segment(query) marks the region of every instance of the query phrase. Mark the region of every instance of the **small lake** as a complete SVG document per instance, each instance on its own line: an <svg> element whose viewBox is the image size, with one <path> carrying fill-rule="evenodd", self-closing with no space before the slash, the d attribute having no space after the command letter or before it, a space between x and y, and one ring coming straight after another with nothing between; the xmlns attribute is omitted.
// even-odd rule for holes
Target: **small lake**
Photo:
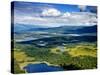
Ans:
<svg viewBox="0 0 100 75"><path fill-rule="evenodd" d="M41 63L37 64L29 64L23 68L29 73L40 72L46 72L59 71L63 71L63 68L55 66L48 66L48 65L44 63Z"/></svg>
<svg viewBox="0 0 100 75"><path fill-rule="evenodd" d="M14 41L19 42L26 41L35 40L39 38L28 37L26 38L21 39L17 39Z"/></svg>

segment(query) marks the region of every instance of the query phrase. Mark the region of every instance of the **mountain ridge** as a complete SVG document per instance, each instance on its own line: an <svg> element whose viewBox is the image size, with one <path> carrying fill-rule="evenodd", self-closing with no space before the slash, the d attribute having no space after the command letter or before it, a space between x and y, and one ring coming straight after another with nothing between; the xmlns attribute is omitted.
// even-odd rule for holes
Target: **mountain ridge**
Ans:
<svg viewBox="0 0 100 75"><path fill-rule="evenodd" d="M44 27L36 25L28 25L20 24L16 24L18 25L14 25L14 32L27 32L36 31L40 31L52 33L61 33L66 34L70 33L71 34L75 34L88 33L96 33L97 31L97 25L89 26L66 26L54 27L50 28L52 27L48 28L50 27Z"/></svg>

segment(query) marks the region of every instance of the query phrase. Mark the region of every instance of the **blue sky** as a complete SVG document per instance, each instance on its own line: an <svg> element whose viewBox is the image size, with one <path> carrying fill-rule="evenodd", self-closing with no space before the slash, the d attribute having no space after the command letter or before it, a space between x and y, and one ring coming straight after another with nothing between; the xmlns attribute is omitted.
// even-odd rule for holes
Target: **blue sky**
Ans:
<svg viewBox="0 0 100 75"><path fill-rule="evenodd" d="M91 6L75 5L62 4L58 4L42 3L26 2L14 2L14 23L15 25L18 24L36 25L51 27L66 26L76 25L77 26L83 25L87 26L94 25L97 23L97 19L96 6Z"/></svg>

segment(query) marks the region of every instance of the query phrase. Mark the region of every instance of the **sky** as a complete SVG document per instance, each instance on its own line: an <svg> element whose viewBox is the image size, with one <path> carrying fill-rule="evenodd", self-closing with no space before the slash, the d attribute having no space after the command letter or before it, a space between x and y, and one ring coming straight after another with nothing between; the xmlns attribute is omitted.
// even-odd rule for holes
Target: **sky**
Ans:
<svg viewBox="0 0 100 75"><path fill-rule="evenodd" d="M76 5L60 4L44 3L28 2L20 2L16 1L18 2L14 2L14 25L20 24L29 25L37 25L47 27L52 27L67 26L82 26L80 25L89 26L96 25L97 23L97 7L95 6L90 6L80 5Z"/></svg>

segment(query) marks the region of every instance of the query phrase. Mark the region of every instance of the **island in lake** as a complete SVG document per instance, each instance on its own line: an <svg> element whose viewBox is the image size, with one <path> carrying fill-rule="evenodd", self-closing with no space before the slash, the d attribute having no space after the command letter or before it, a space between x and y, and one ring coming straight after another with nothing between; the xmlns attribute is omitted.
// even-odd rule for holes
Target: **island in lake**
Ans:
<svg viewBox="0 0 100 75"><path fill-rule="evenodd" d="M90 6L61 4L43 3L33 2L23 2L15 1L11 3L12 17L13 20L14 18L14 22L12 19L11 30L11 48L12 46L11 53L11 72L15 74L22 73L28 73L47 72L62 71L77 70L92 69L96 69L97 67L97 6Z"/></svg>

